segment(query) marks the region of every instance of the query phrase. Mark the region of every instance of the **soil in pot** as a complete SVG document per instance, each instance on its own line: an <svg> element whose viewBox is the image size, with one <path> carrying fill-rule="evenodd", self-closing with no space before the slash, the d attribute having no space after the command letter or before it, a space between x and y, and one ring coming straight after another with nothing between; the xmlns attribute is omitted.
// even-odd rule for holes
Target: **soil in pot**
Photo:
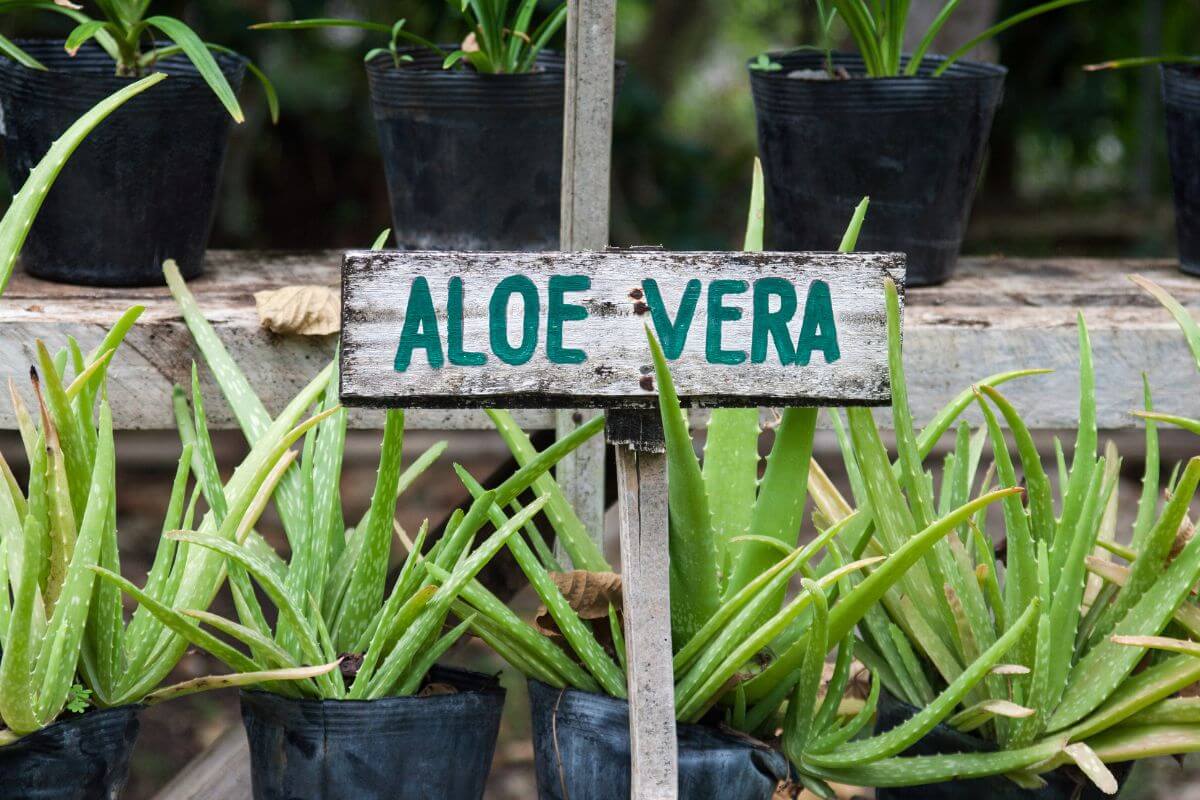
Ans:
<svg viewBox="0 0 1200 800"><path fill-rule="evenodd" d="M138 714L141 707L133 705L89 712L79 716L71 715L0 749L0 795L7 800L109 800L118 796L126 780L130 758L138 732Z"/></svg>
<svg viewBox="0 0 1200 800"><path fill-rule="evenodd" d="M1200 275L1200 68L1182 65L1164 65L1162 69L1164 100L1169 152L1173 184L1176 221L1181 268L1187 274Z"/></svg>
<svg viewBox="0 0 1200 800"><path fill-rule="evenodd" d="M98 286L162 285L162 262L170 257L177 261L186 279L200 274L214 214L219 179L233 120L195 69L182 55L159 60L156 69L172 75L168 80L131 100L98 126L67 163L46 198L22 251L22 261L28 273L45 279ZM0 58L0 103L3 107L6 161L11 184L18 188L55 139L90 107L134 79L115 75L112 59L96 45L84 46L74 58L65 53L61 41L39 40L18 43L49 68L45 71L29 69L9 59ZM218 63L235 92L240 87L245 67L242 57L217 54Z"/></svg>
<svg viewBox="0 0 1200 800"><path fill-rule="evenodd" d="M941 60L928 56L918 77L867 79L860 56L834 53L835 68L851 78L823 80L824 54L801 52L772 54L781 71L750 70L758 124L759 149L765 170L769 248L781 250L835 250L853 210L865 195L872 199L857 249L906 253L908 257L907 284L913 286L938 284L951 277L960 251L995 112L1001 100L1005 69L999 66L959 61L938 79L930 74Z"/></svg>
<svg viewBox="0 0 1200 800"><path fill-rule="evenodd" d="M1023 789L1004 776L899 788L883 788L875 790L877 800L1030 800L1101 800L1108 797L1077 770L1064 767L1041 775L1048 784L1040 790ZM940 724L901 755L908 756L988 751L995 749L992 743ZM895 728L916 713L918 709L883 692L879 701L876 734ZM1132 766L1131 762L1109 766L1117 780L1123 784Z"/></svg>
<svg viewBox="0 0 1200 800"><path fill-rule="evenodd" d="M561 54L543 51L533 73L506 75L485 75L466 70L442 70L442 59L422 48L403 51L414 60L396 68L390 55L382 55L366 63L372 106L388 186L396 245L403 249L523 251L555 251L559 244L565 63Z"/></svg>
<svg viewBox="0 0 1200 800"><path fill-rule="evenodd" d="M431 798L480 799L494 754L505 693L495 678L459 670L435 667L427 678L425 688L417 696L385 698L371 701L295 700L260 691L242 691L242 713L250 747L253 796L255 800L347 800L351 798L387 798L391 800L427 800Z"/></svg>
<svg viewBox="0 0 1200 800"><path fill-rule="evenodd" d="M631 792L628 702L572 689L557 689L530 679L529 686L539 800L626 800ZM785 757L761 742L716 727L680 724L678 730L679 797L689 800L770 800L777 785L789 774Z"/></svg>

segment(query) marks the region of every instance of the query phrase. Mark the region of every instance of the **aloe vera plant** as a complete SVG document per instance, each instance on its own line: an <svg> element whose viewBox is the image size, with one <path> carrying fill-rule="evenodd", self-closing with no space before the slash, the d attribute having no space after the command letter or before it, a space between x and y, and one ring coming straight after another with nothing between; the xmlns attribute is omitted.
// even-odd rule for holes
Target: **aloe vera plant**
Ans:
<svg viewBox="0 0 1200 800"><path fill-rule="evenodd" d="M364 57L367 62L381 55L390 55L396 67L413 60L411 56L398 53L399 42L404 42L430 51L443 59L443 68L469 67L476 72L487 74L517 74L533 71L538 56L564 25L567 13L566 2L561 2L537 24L533 24L539 0L447 0L447 4L462 16L468 31L459 48L448 51L429 40L407 30L405 18L391 24L346 18L317 18L256 24L251 28L262 30L293 30L323 28L354 28L388 36L387 47L370 49Z"/></svg>
<svg viewBox="0 0 1200 800"><path fill-rule="evenodd" d="M1118 455L1111 444L1098 456L1094 369L1087 327L1080 317L1080 423L1070 468L1059 447L1060 494L1057 499L1028 429L1015 407L994 387L982 385L973 390L986 424L974 434L960 422L937 496L923 462L933 442L913 435L898 336L899 304L894 287L888 287L893 407L899 458L892 464L869 412L850 411L848 430L838 417L835 422L858 508L854 509L821 475L809 483L820 513L833 524L864 520L863 552L886 554L943 509L959 503L975 486L986 440L990 438L994 460L981 485L1016 488L1018 465L1025 478L1026 500L1013 493L1002 502L1006 558L995 557L983 514L968 520L924 557L861 622L855 651L889 693L921 710L910 721L886 734L827 753L788 752L808 775L862 785L897 786L1005 774L1027 787L1041 785L1039 774L1072 763L1103 791L1115 793L1118 782L1105 764L1165 750L1178 753L1200 749L1197 704L1170 696L1200 676L1195 645L1162 635L1172 629L1196 636L1197 609L1188 594L1200 575L1200 544L1176 545L1200 479L1200 459L1193 459L1169 488L1170 499L1160 508L1156 422L1170 419L1152 412L1147 386L1147 471L1130 546L1116 544ZM909 757L898 756L939 721L990 741L998 752ZM978 671L981 659L1007 640L1006 662ZM1000 426L1002 418L1016 439L1015 461ZM1150 652L1150 667L1134 674Z"/></svg>
<svg viewBox="0 0 1200 800"><path fill-rule="evenodd" d="M156 688L184 652L172 644L173 633L139 610L126 624L117 588L95 580L98 572L117 584L122 583L116 524L116 483L112 417L105 386L109 362L143 309L136 306L123 315L95 349L85 354L73 338L61 352L53 354L39 341L31 377L36 404L32 411L12 384L9 391L29 467L26 489L0 454L0 641L0 714L5 727L0 733L0 741L8 742L46 726L68 711L81 712L89 704L103 708L135 703L150 704L211 688L308 679L331 671L335 664L260 669L255 663L230 663L237 674L195 679L164 688ZM210 585L214 594L216 578L205 580L203 564L175 545L168 532L191 525L196 502L184 503L194 448L187 443L181 457L146 595L149 603L169 602L189 585ZM232 525L251 526L262 509L251 502L270 478L272 461L258 456L262 466L228 485Z"/></svg>
<svg viewBox="0 0 1200 800"><path fill-rule="evenodd" d="M824 49L829 49L829 30L836 18L842 20L863 59L867 75L872 78L914 76L918 74L935 39L962 4L962 0L947 0L926 30L922 32L917 46L905 63L903 47L909 24L910 0L814 0L817 6ZM951 53L934 69L933 74L939 76L978 46L989 41L1010 28L1034 17L1065 7L1082 3L1088 0L1050 0L1022 10L988 28Z"/></svg>
<svg viewBox="0 0 1200 800"><path fill-rule="evenodd" d="M60 0L36 0L32 2L17 1L0 6L0 10L39 10L64 15L76 23L66 38L64 47L72 56L87 42L95 40L113 60L117 76L139 77L153 71L158 60L181 53L194 65L198 73L237 122L244 121L244 115L233 90L212 53L233 54L227 47L206 42L181 19L163 15L148 15L150 0L95 0L99 17L90 16L80 5ZM0 53L31 69L46 70L44 65L9 39L0 37ZM274 87L263 71L247 60L247 68L263 86L273 119L278 118L278 103ZM155 35L165 37L167 44L155 40ZM151 42L148 50L144 46L145 41Z"/></svg>
<svg viewBox="0 0 1200 800"><path fill-rule="evenodd" d="M515 496L536 482L555 461L597 429L594 424L528 465L509 482L452 517L443 536L423 555L428 530L423 525L389 591L386 582L398 496L443 453L445 442L436 443L402 471L403 411L388 411L375 487L369 509L356 525L346 527L339 486L347 419L337 400L338 376L335 361L289 407L318 410L304 427L300 457L293 452L277 461L269 482L254 500L257 514L272 500L281 518L291 550L286 562L246 524L221 512L228 504L222 494L203 416L203 404L195 374L190 395L194 411L189 415L186 392L176 391L177 420L183 440L193 446L191 459L220 531L197 530L171 534L172 541L226 564L239 618L236 622L181 603L147 602L154 574L144 590L105 574L147 607L150 613L193 644L236 666L251 663L271 669L291 669L305 663L323 663L347 654L342 670L289 684L272 684L270 689L289 696L363 700L416 693L431 666L473 623L469 614L443 633L448 617L458 609L460 596L499 549L552 500L541 496L474 547L475 538L491 520L490 509L497 494ZM257 449L275 426L247 380L205 318L171 262L164 273L191 332L252 447ZM256 597L255 584L277 608L278 621L272 631ZM203 625L246 646L249 656L204 629Z"/></svg>
<svg viewBox="0 0 1200 800"><path fill-rule="evenodd" d="M759 660L790 633L806 664L823 664L827 652L846 640L863 614L935 543L988 506L1016 490L999 490L950 511L889 557L838 558L851 548L838 544L853 533L851 525L831 525L811 542L797 546L805 499L795 488L803 487L810 459L815 409L792 409L784 411L762 481L758 480L758 410L716 410L711 417L703 464L697 459L666 359L654 338L649 336L667 445L672 576L670 609L674 642L676 713L681 722L696 722L716 710L727 723L743 731L769 736L778 725L782 702L802 678L795 666L752 698L745 687L766 687ZM606 619L587 624L560 589L560 568L536 527L526 526L525 537L515 536L507 542L576 659L569 658L539 630L521 620L481 586L471 584L461 597L462 614L475 613L474 631L521 672L550 685L625 697L625 656L619 608L612 602ZM611 569L590 543L565 500L546 517L578 570L600 573ZM522 464L535 455L526 437L505 412L490 412L502 436ZM763 199L761 169L756 169L746 246L749 251L762 249ZM497 525L517 509L510 494L498 493L491 512ZM842 247L851 250L867 210L865 201L856 212ZM835 723L842 731L835 701L822 709L820 731ZM485 488L460 468L458 473L474 496L485 497ZM806 576L801 591L789 599L784 591L796 575ZM547 476L538 490L554 499L562 495ZM870 710L851 724L860 728L870 719ZM851 585L851 577L868 570L871 574Z"/></svg>

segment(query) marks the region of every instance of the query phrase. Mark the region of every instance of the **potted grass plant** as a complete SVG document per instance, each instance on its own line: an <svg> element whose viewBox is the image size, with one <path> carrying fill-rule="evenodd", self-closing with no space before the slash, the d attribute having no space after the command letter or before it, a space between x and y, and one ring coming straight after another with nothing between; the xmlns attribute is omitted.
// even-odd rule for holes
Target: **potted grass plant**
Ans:
<svg viewBox="0 0 1200 800"><path fill-rule="evenodd" d="M1200 159L1200 57L1155 56L1121 59L1085 66L1090 71L1158 65L1161 70L1169 159L1171 169L1178 245L1181 271L1191 275L1200 275L1200 171L1195 167Z"/></svg>
<svg viewBox="0 0 1200 800"><path fill-rule="evenodd" d="M243 716L250 742L254 797L322 798L387 795L399 798L481 797L493 754L505 694L495 678L437 666L438 659L466 632L472 618L462 618L443 631L463 589L502 546L548 502L541 498L473 546L489 517L493 492L452 516L443 536L422 556L427 531L424 525L389 591L387 571L396 505L403 490L436 460L446 445L436 444L401 471L404 413L387 413L377 479L369 509L357 525L346 527L339 487L347 415L337 402L339 381L333 364L316 378L321 390L293 402L320 408L306 434L299 459L289 457L261 502L273 499L292 549L286 561L244 527L231 536L189 531L174 536L180 546L211 553L227 564L240 619L228 620L182 604L157 604L150 609L197 645L236 665L250 658L278 668L341 658L341 670L315 679L242 694ZM203 316L174 265L167 264L167 281L199 348L252 444L272 425L270 416ZM521 493L595 429L595 425L562 441L498 491ZM278 618L272 629L260 607L256 587L273 603ZM198 622L249 647L249 657L201 628ZM121 585L141 602L143 592L122 580ZM200 409L200 393L194 383L193 402ZM216 469L206 456L204 474Z"/></svg>
<svg viewBox="0 0 1200 800"><path fill-rule="evenodd" d="M18 800L50 797L79 799L115 797L123 785L142 707L208 689L309 679L329 673L337 664L259 668L254 662L230 663L238 674L197 678L159 689L159 683L184 653L172 645L175 634L141 609L125 622L118 588L96 580L97 573L121 583L116 516L116 471L111 413L104 388L108 365L142 309L135 307L122 316L94 350L85 354L75 342L53 356L40 340L31 377L36 404L31 411L14 386L11 397L28 467L25 489L0 453L0 584L0 770L4 775L4 796ZM190 443L183 448L147 589L147 604L183 591L190 584L206 584L203 560L193 560L165 534L181 527L191 527L197 504L184 502L194 449ZM263 468L240 493L230 492L228 528L252 527L261 509L249 503L272 472Z"/></svg>
<svg viewBox="0 0 1200 800"><path fill-rule="evenodd" d="M757 117L759 150L766 169L770 247L783 250L827 250L836 245L835 234L849 209L864 195L872 197L872 221L862 232L864 249L906 252L908 259L906 283L910 287L943 283L952 275L961 245L995 112L1001 100L1005 68L963 59L977 46L1025 19L1085 0L1059 0L1034 5L993 26L945 57L930 55L931 43L960 6L959 0L949 0L909 54L902 52L909 21L909 3L892 0L816 0L824 42L818 47L762 55L748 63ZM856 48L854 52L833 52L831 34L838 19L847 28Z"/></svg>
<svg viewBox="0 0 1200 800"><path fill-rule="evenodd" d="M160 284L162 259L175 258L189 276L199 275L213 218L220 175L232 123L244 119L235 94L247 69L259 78L265 87L272 115L276 114L275 94L264 74L247 59L219 45L205 42L179 18L147 13L149 4L140 0L96 0L96 18L71 3L16 3L14 10L49 10L68 17L76 24L65 40L5 41L0 62L0 104L4 113L7 169L13 185L21 185L37 160L85 108L151 72L173 76L163 87L130 103L106 123L103 137L94 137L64 171L31 232L22 257L26 270L37 277L89 285L120 286Z"/></svg>
<svg viewBox="0 0 1200 800"><path fill-rule="evenodd" d="M760 481L758 410L717 409L711 415L703 463L697 459L665 357L650 337L668 457L671 574L670 607L674 657L680 791L690 798L768 799L788 773L774 744L783 721L784 701L796 691L814 692L811 664L820 672L828 652L839 650L832 686L816 708L812 748L838 746L869 724L875 701L849 708L840 703L853 655L847 640L857 622L935 543L1013 489L986 495L947 512L888 558L853 559L838 541L855 532L852 525L833 525L802 547L798 542L809 466L816 413L814 409L785 409ZM535 626L524 622L479 584L468 584L461 597L459 615L474 615L473 631L529 678L540 798L606 799L628 796L630 782L624 641L617 576L591 541L553 480L545 475L533 488L548 498L545 516L576 569L565 573L534 525L506 543L547 609ZM488 412L519 463L530 463L537 455L528 438L505 411ZM757 182L746 249L761 249L762 185ZM522 508L516 496L496 490L491 512L497 525ZM805 656L782 672L765 667L776 652L790 654L796 647ZM940 415L934 427L942 430L969 404L969 397ZM458 473L475 498L486 497L484 488L460 467ZM862 205L842 245L851 248L866 211ZM794 576L805 575L801 591L788 599L785 589ZM850 578L867 569L871 573L852 585Z"/></svg>
<svg viewBox="0 0 1200 800"><path fill-rule="evenodd" d="M396 245L403 249L477 250L558 250L565 67L563 56L545 49L565 24L566 2L557 2L542 16L537 0L491 2L448 0L449 6L463 15L464 38L459 45L438 45L410 32L402 19L392 24L345 19L313 19L257 24L256 29L287 30L348 26L375 34L381 42L365 56L372 108L389 192Z"/></svg>
<svg viewBox="0 0 1200 800"><path fill-rule="evenodd" d="M1146 475L1129 546L1116 543L1119 458L1113 445L1098 457L1092 355L1086 327L1080 319L1080 423L1070 468L1058 447L1059 498L1054 493L1031 436L1018 411L991 385L971 389L986 423L978 433L959 423L937 496L923 462L938 439L914 435L899 345L899 301L893 288L889 292L890 360L898 459L892 463L869 411L850 410L847 424L834 417L857 509L816 469L809 487L819 514L829 523L861 525L863 553L888 553L943 508L961 502L975 486L986 440L991 439L993 461L980 486L1017 487L1019 466L1027 492L1003 500L1003 556L995 555L985 515L978 515L934 547L861 622L855 650L884 688L876 736L829 753L789 753L802 769L822 779L879 787L879 798L958 797L1071 798L1116 794L1131 759L1200 749L1195 700L1172 697L1200 677L1192 588L1200 574L1200 544L1184 535L1188 509L1200 480L1200 459L1193 459L1167 486L1169 500L1161 507L1157 432L1153 422L1147 424ZM1006 637L1037 608L1003 664L973 682L966 679L979 655ZM1000 419L1016 438L1017 459L1010 454ZM1175 420L1147 411L1149 420Z"/></svg>

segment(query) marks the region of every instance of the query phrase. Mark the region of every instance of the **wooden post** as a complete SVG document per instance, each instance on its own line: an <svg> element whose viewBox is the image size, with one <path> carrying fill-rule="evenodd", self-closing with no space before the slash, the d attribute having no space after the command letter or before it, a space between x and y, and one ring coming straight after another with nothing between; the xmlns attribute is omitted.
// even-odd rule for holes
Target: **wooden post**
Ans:
<svg viewBox="0 0 1200 800"><path fill-rule="evenodd" d="M614 97L614 67L616 0L569 0L565 40L566 68L563 164L561 198L560 249L564 251L603 250L609 243L610 185L610 162ZM604 443L596 438L556 466L555 476L584 525L598 543L602 542L604 527ZM560 437L594 414L562 409L556 413L556 428ZM569 560L558 544L555 553L564 564Z"/></svg>
<svg viewBox="0 0 1200 800"><path fill-rule="evenodd" d="M668 528L668 480L661 419L655 411L609 411L606 437L616 450L628 691L631 758L631 800L676 800L678 795L676 726L670 614Z"/></svg>

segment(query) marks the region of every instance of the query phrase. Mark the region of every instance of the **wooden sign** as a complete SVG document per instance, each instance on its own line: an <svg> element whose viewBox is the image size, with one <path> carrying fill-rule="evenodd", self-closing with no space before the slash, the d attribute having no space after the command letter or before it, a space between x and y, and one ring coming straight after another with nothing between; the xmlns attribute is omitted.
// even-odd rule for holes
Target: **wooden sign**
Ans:
<svg viewBox="0 0 1200 800"><path fill-rule="evenodd" d="M661 342L682 399L691 405L880 405L890 401L883 282L889 276L903 288L904 256L896 254L772 253L669 253L655 250L576 253L349 252L343 264L342 400L348 404L410 407L551 407L650 408L657 400L646 330Z"/></svg>

